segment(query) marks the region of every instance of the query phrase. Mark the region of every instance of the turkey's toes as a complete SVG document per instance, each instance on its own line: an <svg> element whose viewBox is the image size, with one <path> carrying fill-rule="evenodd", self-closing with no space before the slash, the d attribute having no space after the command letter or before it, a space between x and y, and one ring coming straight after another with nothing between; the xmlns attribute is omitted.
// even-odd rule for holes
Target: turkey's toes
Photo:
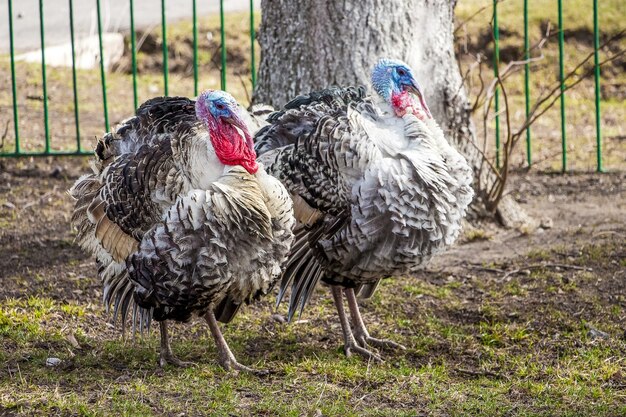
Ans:
<svg viewBox="0 0 626 417"><path fill-rule="evenodd" d="M161 352L159 360L159 365L162 369L168 364L170 364L178 367L185 368L190 367L195 365L195 363L191 362L182 361L176 357L170 352Z"/></svg>
<svg viewBox="0 0 626 417"><path fill-rule="evenodd" d="M237 361L232 360L225 361L227 362L220 361L223 368L227 370L232 370L236 372L243 371L254 375L261 376L265 376L271 373L267 370L260 370L248 367L237 362Z"/></svg>
<svg viewBox="0 0 626 417"><path fill-rule="evenodd" d="M347 357L351 357L353 353L359 354L361 356L365 359L370 360L381 363L385 361L381 358L378 354L374 353L367 349L358 345L355 340L355 344L348 344L344 346L344 351Z"/></svg>
<svg viewBox="0 0 626 417"><path fill-rule="evenodd" d="M402 350L406 350L406 347L403 345L388 339L378 339L368 335L364 336L356 337L357 343L362 347L372 346L383 349Z"/></svg>

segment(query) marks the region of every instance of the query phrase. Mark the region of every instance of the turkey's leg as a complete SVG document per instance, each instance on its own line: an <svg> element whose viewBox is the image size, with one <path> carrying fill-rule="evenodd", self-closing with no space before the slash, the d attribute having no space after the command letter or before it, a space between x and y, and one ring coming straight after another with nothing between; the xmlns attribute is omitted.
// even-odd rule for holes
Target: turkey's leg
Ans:
<svg viewBox="0 0 626 417"><path fill-rule="evenodd" d="M172 351L169 341L168 331L166 321L162 321L159 323L160 327L160 334L161 338L160 345L160 351L159 364L161 368L165 367L168 363L176 366L183 367L187 367L194 364L190 362L186 362L182 361L175 357Z"/></svg>
<svg viewBox="0 0 626 417"><path fill-rule="evenodd" d="M218 352L219 362L222 367L227 370L231 370L244 371L259 375L265 375L269 373L267 370L256 370L238 363L235 357L229 347L222 334L218 323L212 310L208 311L204 317L207 322L213 337L215 341Z"/></svg>
<svg viewBox="0 0 626 417"><path fill-rule="evenodd" d="M354 327L354 336L357 342L361 347L365 347L368 345L385 348L401 349L405 351L406 347L393 341L386 339L378 339L370 336L364 324L358 304L356 295L353 288L348 288L343 291L345 291L352 320Z"/></svg>
<svg viewBox="0 0 626 417"><path fill-rule="evenodd" d="M371 359L382 362L381 357L363 347L359 346L353 335L348 318L344 309L342 292L342 288L337 286L331 286L331 290L340 321L344 337L344 351L347 357L351 357L353 351L367 359Z"/></svg>

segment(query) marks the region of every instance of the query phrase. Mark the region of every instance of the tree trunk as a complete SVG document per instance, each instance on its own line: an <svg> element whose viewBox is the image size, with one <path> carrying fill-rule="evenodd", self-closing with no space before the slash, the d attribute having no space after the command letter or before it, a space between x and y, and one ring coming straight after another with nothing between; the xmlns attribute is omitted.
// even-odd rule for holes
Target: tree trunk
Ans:
<svg viewBox="0 0 626 417"><path fill-rule="evenodd" d="M369 74L374 63L381 57L401 59L411 66L425 93L431 111L452 142L468 159L480 176L476 181L477 198L473 206L475 211L484 211L484 196L493 179L487 169L482 169L482 156L476 146L474 130L470 117L468 101L454 52L454 0L262 0L262 20L258 39L261 46L261 60L257 84L252 101L279 107L297 95L332 85L369 85ZM507 214L499 213L499 217L505 225L518 226L528 219L511 199L506 197Z"/></svg>

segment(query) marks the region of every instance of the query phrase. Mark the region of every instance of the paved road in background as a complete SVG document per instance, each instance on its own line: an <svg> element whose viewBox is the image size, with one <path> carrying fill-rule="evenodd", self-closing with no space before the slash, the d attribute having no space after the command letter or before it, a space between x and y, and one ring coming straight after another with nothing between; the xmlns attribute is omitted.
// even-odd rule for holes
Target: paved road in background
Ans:
<svg viewBox="0 0 626 417"><path fill-rule="evenodd" d="M39 0L13 0L13 21L15 49L21 51L40 49L39 14ZM69 42L69 0L44 0L45 45L52 45ZM100 0L103 30L116 31L127 29L129 25L129 0ZM73 0L75 35L97 34L96 0ZM134 15L136 28L161 25L161 0L134 0ZM166 13L168 22L192 17L192 0L166 0ZM0 53L7 53L9 49L8 10L8 0L0 0ZM219 0L197 0L197 11L200 16L219 12ZM249 0L224 0L225 11L249 11ZM255 7L260 8L260 0L256 0Z"/></svg>

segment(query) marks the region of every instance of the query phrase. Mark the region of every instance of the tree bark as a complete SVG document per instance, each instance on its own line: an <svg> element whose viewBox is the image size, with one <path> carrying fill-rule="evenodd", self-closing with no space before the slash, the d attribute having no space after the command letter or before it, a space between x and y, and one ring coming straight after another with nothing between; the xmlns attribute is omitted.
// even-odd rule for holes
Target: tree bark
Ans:
<svg viewBox="0 0 626 417"><path fill-rule="evenodd" d="M477 197L473 205L475 212L484 211L484 196L494 179L483 165L482 156L478 150L467 98L454 52L454 8L456 1L439 0L262 0L262 20L258 39L261 46L261 59L257 85L253 97L254 102L281 106L296 95L332 85L369 85L369 77L372 66L381 57L401 59L413 68L417 79L425 91L430 110L451 141L466 157L480 177L476 179ZM517 226L529 220L511 199L505 197L508 210L505 218L499 214L503 224Z"/></svg>

